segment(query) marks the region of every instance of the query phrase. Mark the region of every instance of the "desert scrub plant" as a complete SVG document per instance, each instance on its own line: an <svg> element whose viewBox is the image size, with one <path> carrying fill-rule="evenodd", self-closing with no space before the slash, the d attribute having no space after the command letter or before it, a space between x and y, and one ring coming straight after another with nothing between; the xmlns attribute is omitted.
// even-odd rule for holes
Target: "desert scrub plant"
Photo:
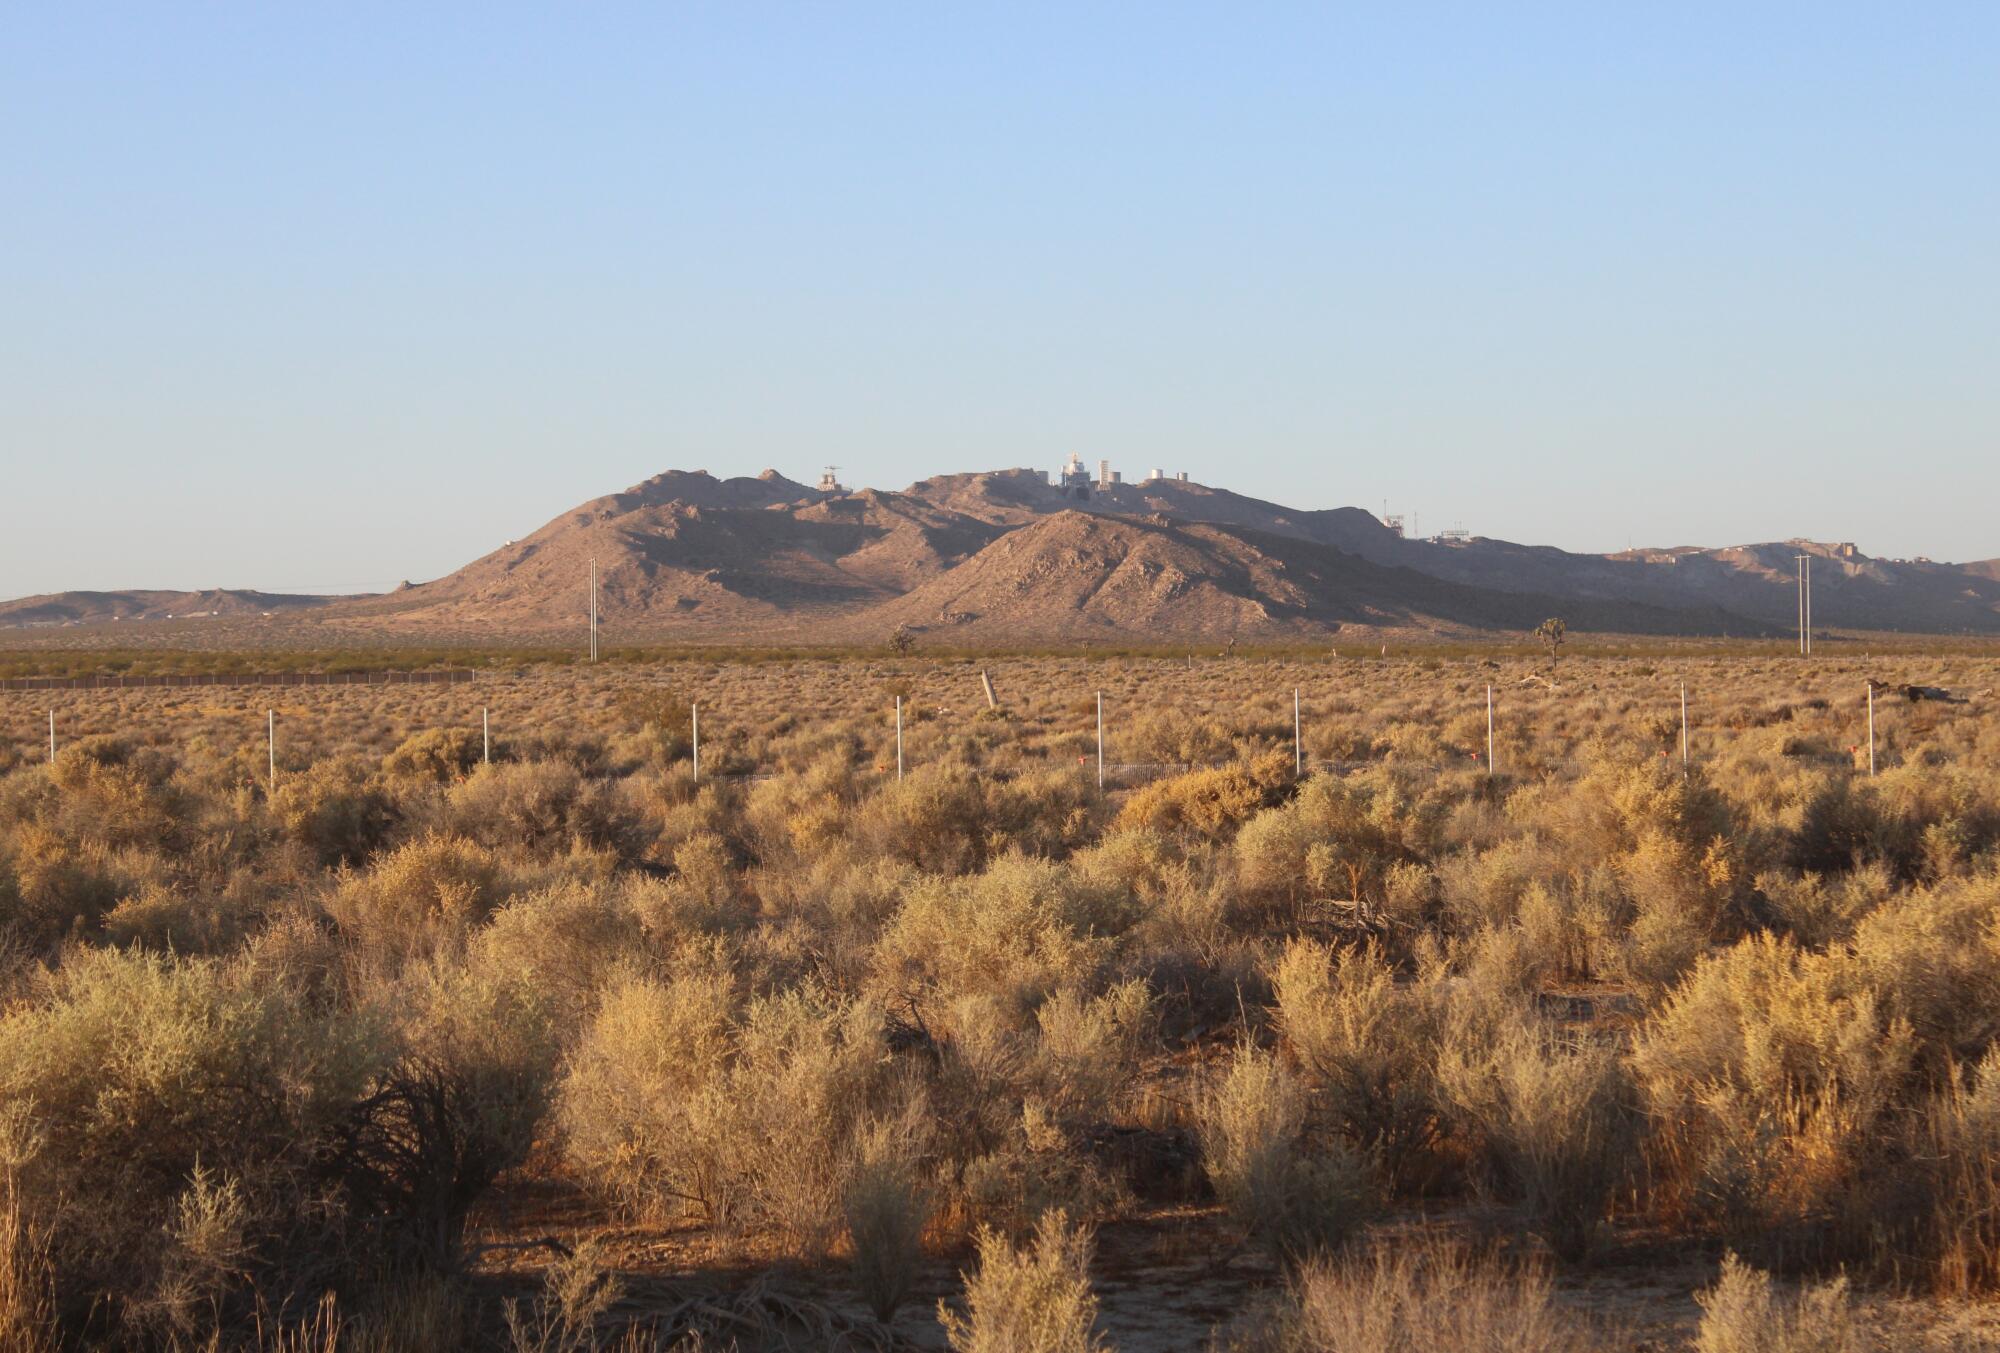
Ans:
<svg viewBox="0 0 2000 1353"><path fill-rule="evenodd" d="M719 1082L726 1067L737 1002L732 975L716 965L691 964L667 980L635 975L611 984L568 1058L558 1093L557 1113L567 1160L583 1179L630 1212L668 1214L693 1207L711 1224L728 1224L740 1191L738 1164L726 1155L727 1140L718 1130L725 1111Z"/></svg>
<svg viewBox="0 0 2000 1353"><path fill-rule="evenodd" d="M1548 1270L1484 1257L1433 1239L1410 1246L1378 1246L1366 1254L1308 1263L1296 1273L1275 1311L1256 1318L1220 1346L1232 1353L1414 1353L1418 1350L1457 1353L1585 1353L1611 1346L1603 1330L1557 1303Z"/></svg>
<svg viewBox="0 0 2000 1353"><path fill-rule="evenodd" d="M410 735L382 760L382 773L392 779L435 784L448 784L464 778L481 762L484 749L482 735L473 729L442 728L426 730Z"/></svg>
<svg viewBox="0 0 2000 1353"><path fill-rule="evenodd" d="M925 1176L924 1159L929 1125L918 1115L904 1114L900 1118L873 1119L856 1132L842 1196L842 1210L848 1238L850 1270L858 1293L876 1318L887 1323L909 1294L922 1259L924 1234L935 1196Z"/></svg>
<svg viewBox="0 0 2000 1353"><path fill-rule="evenodd" d="M1066 985L1095 988L1115 956L1119 938L1139 917L1131 891L1063 864L1010 854L997 860L982 873L916 881L876 948L874 986L885 1002L912 991L937 992L948 999L967 994L989 994L1000 1000L1002 1018L1020 1027L1045 996Z"/></svg>
<svg viewBox="0 0 2000 1353"><path fill-rule="evenodd" d="M0 1104L43 1144L17 1172L23 1203L53 1239L60 1310L73 1321L95 1312L128 1325L143 1325L169 1279L184 1195L203 1170L230 1172L201 1187L228 1189L255 1259L229 1275L228 1291L207 1294L217 1303L241 1303L253 1278L272 1296L287 1291L286 1284L322 1277L333 1239L326 1213L310 1205L316 1158L334 1126L385 1062L384 1042L371 1022L313 1010L290 989L246 980L246 972L211 960L180 960L126 950L76 951L52 978L44 999L0 1018Z"/></svg>
<svg viewBox="0 0 2000 1353"><path fill-rule="evenodd" d="M1531 1017L1503 1025L1498 1038L1483 1037L1460 1024L1445 1040L1437 1060L1439 1095L1450 1106L1464 1139L1479 1144L1494 1183L1524 1204L1531 1225L1560 1257L1578 1260L1591 1249L1615 1190L1628 1177L1637 1130L1630 1081L1617 1047Z"/></svg>
<svg viewBox="0 0 2000 1353"><path fill-rule="evenodd" d="M395 802L358 757L345 757L317 763L305 771L282 776L271 802L272 812L285 834L305 848L323 865L358 864L387 842L398 820Z"/></svg>
<svg viewBox="0 0 2000 1353"><path fill-rule="evenodd" d="M1720 1224L1746 1243L1759 1238L1793 1254L1854 1244L1871 1229L1855 1183L1882 1145L1885 1124L1909 1090L1917 1046L1908 1020L1887 1014L1850 952L1808 953L1782 938L1759 935L1703 960L1642 1027L1632 1053L1633 1068L1654 1124L1651 1145L1664 1201Z"/></svg>
<svg viewBox="0 0 2000 1353"><path fill-rule="evenodd" d="M638 816L612 786L585 776L569 764L547 761L484 765L448 792L445 821L454 832L489 847L517 847L545 856L567 849L574 843L613 851L626 858L635 858L647 842Z"/></svg>
<svg viewBox="0 0 2000 1353"><path fill-rule="evenodd" d="M1308 1155L1305 1140L1307 1108L1305 1088L1276 1058L1247 1044L1238 1047L1216 1083L1205 1092L1197 1110L1205 1165L1217 1195L1234 1221L1279 1261L1295 1264L1340 1247L1366 1223L1374 1208L1373 1178L1365 1158L1342 1139L1334 1138L1319 1155Z"/></svg>
<svg viewBox="0 0 2000 1353"><path fill-rule="evenodd" d="M1040 1098L1059 1122L1082 1125L1108 1122L1115 1114L1131 1084L1133 1067L1153 1023L1151 994L1143 981L1133 980L1116 985L1093 999L1070 987L1054 993L1036 1012L1037 1031L1031 1075Z"/></svg>
<svg viewBox="0 0 2000 1353"><path fill-rule="evenodd" d="M366 870L344 874L325 900L326 912L362 954L383 959L392 969L413 956L462 942L467 932L485 918L502 896L503 873L490 850L464 838L425 836L379 856Z"/></svg>
<svg viewBox="0 0 2000 1353"><path fill-rule="evenodd" d="M1441 1126L1434 1075L1441 1012L1432 984L1400 984L1375 943L1334 949L1303 939L1289 943L1272 972L1278 1032L1310 1095L1312 1117L1380 1163L1386 1183L1397 1189L1419 1186L1431 1176Z"/></svg>
<svg viewBox="0 0 2000 1353"><path fill-rule="evenodd" d="M938 1314L953 1353L1108 1353L1110 1347L1096 1331L1098 1304L1088 1276L1093 1240L1088 1229L1072 1225L1061 1210L1044 1213L1030 1245L1018 1249L998 1232L982 1231L977 1239L978 1269L964 1278L963 1313L940 1301Z"/></svg>
<svg viewBox="0 0 2000 1353"><path fill-rule="evenodd" d="M1268 755L1248 764L1198 770L1145 785L1128 799L1115 820L1114 829L1144 829L1170 835L1182 834L1216 840L1231 836L1247 819L1279 802L1293 767L1282 754Z"/></svg>
<svg viewBox="0 0 2000 1353"><path fill-rule="evenodd" d="M1724 1257L1716 1284L1695 1294L1703 1314L1694 1342L1694 1353L1869 1353L1875 1346L1852 1312L1844 1276L1805 1288L1789 1302L1774 1292L1770 1275L1745 1265L1733 1252Z"/></svg>

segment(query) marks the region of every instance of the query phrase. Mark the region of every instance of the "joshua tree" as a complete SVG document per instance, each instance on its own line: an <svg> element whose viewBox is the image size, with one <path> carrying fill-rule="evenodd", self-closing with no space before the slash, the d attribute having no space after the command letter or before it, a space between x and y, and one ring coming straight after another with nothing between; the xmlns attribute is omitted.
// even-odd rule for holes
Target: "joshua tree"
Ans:
<svg viewBox="0 0 2000 1353"><path fill-rule="evenodd" d="M1561 647L1566 640L1567 634L1566 622L1560 618L1552 617L1543 621L1535 631L1535 635L1548 651L1553 671L1559 656Z"/></svg>
<svg viewBox="0 0 2000 1353"><path fill-rule="evenodd" d="M889 645L893 652L899 655L906 655L912 651L916 642L915 633L907 625L898 624L890 637Z"/></svg>

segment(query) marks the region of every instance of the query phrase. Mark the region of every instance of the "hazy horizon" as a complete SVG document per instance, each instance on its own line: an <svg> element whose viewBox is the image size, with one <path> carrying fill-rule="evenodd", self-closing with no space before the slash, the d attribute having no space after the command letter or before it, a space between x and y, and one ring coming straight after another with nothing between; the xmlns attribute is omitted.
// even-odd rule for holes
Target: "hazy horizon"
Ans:
<svg viewBox="0 0 2000 1353"><path fill-rule="evenodd" d="M1588 551L1791 539L1854 540L1868 554L1966 561L2000 556L1991 507L1999 488L2000 184L1985 170L2000 124L1990 78L2000 11L1968 3L1893 15L1862 6L1698 6L1651 14L1557 5L1514 14L1435 6L1342 17L1307 7L1257 11L691 7L662 10L102 7L19 12L1 54L0 459L6 464L0 598L74 589L239 587L312 592L375 590L443 575L576 504L672 468L812 478L830 462L848 483L895 489L932 474L1108 458L1132 479L1155 466L1298 508L1388 508L1490 536Z"/></svg>

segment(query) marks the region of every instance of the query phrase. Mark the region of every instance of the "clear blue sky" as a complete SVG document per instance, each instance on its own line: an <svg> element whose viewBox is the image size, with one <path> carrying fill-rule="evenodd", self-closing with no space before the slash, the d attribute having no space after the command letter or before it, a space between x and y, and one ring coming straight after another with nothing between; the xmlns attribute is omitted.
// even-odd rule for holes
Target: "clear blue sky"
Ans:
<svg viewBox="0 0 2000 1353"><path fill-rule="evenodd" d="M936 472L1106 456L1308 506L1392 504L1433 524L1581 549L1822 536L1888 555L2000 556L2000 5L1822 3L1775 5L799 5L17 4L7 9L0 70L0 596L72 587L237 585L325 590L439 575L579 501L669 467L809 477L830 460L848 481L890 488Z"/></svg>

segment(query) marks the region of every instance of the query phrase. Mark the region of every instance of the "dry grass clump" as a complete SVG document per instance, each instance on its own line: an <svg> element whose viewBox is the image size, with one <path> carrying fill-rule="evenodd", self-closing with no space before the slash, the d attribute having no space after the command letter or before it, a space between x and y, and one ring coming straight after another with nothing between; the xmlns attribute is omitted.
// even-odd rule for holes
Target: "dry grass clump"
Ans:
<svg viewBox="0 0 2000 1353"><path fill-rule="evenodd" d="M1457 1353L1587 1353L1601 1347L1602 1330L1557 1304L1547 1270L1480 1257L1444 1242L1430 1241L1411 1248L1377 1247L1369 1254L1307 1264L1293 1276L1290 1289L1277 1309L1228 1342L1229 1353L1414 1353L1415 1349Z"/></svg>

